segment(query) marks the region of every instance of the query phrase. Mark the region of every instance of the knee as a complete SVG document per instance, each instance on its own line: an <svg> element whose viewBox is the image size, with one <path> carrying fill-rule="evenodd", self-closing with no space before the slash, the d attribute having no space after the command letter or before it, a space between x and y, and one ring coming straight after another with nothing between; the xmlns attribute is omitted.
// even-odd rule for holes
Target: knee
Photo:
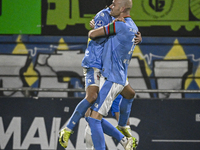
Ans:
<svg viewBox="0 0 200 150"><path fill-rule="evenodd" d="M127 93L126 99L133 99L135 96L135 91L132 89L129 93L128 95Z"/></svg>
<svg viewBox="0 0 200 150"><path fill-rule="evenodd" d="M132 90L132 98L136 97L135 96L135 92L136 91Z"/></svg>
<svg viewBox="0 0 200 150"><path fill-rule="evenodd" d="M88 102L92 104L93 103L94 103L97 98L98 94L96 93L92 93L94 94L90 94L85 97L85 100L86 98Z"/></svg>

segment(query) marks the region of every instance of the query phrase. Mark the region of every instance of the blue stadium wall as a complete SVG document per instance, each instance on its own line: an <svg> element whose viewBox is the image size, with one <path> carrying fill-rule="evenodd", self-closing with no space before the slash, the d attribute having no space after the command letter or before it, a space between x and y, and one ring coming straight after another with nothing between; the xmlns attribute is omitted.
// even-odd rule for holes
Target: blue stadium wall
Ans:
<svg viewBox="0 0 200 150"><path fill-rule="evenodd" d="M79 98L1 98L0 113L0 150L7 150L17 149L24 150L63 150L58 141L59 130L65 126L75 107L81 99ZM200 99L138 99L136 98L133 103L130 118L130 123L133 136L137 138L139 143L137 150L149 149L160 150L175 150L186 149L199 150L200 144L200 112L199 108L200 104ZM81 118L79 124L75 127L74 132L70 137L69 144L67 149L72 150L85 150L86 148L84 138L86 123L85 119ZM105 135L106 143L108 150L123 150L123 147L117 143L115 139ZM117 121L110 114L105 118L115 126L117 125Z"/></svg>

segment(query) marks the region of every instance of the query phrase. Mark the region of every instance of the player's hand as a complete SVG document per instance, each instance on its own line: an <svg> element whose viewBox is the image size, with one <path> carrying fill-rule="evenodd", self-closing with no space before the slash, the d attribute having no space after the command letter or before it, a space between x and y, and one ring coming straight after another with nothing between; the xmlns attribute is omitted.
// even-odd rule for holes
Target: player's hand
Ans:
<svg viewBox="0 0 200 150"><path fill-rule="evenodd" d="M137 34L135 34L136 37L134 39L134 43L135 45L140 43L142 41L142 37L140 32L138 30Z"/></svg>
<svg viewBox="0 0 200 150"><path fill-rule="evenodd" d="M125 23L125 21L123 17L119 17L115 19L114 22L117 21L121 21Z"/></svg>
<svg viewBox="0 0 200 150"><path fill-rule="evenodd" d="M89 26L93 29L94 29L95 25L94 19L92 19L89 24L91 25Z"/></svg>

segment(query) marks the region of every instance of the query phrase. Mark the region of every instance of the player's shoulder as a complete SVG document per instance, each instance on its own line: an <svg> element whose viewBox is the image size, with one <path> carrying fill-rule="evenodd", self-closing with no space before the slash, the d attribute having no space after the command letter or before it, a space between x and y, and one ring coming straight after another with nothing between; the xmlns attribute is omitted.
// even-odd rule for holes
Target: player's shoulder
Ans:
<svg viewBox="0 0 200 150"><path fill-rule="evenodd" d="M100 27L106 25L112 21L112 19L109 13L109 9L105 8L107 9L104 9L97 13L97 14L94 19L95 23L96 28L97 27Z"/></svg>
<svg viewBox="0 0 200 150"><path fill-rule="evenodd" d="M108 8L104 8L106 9L103 9L96 14L95 18L101 17L101 18L109 16L110 12L110 9Z"/></svg>
<svg viewBox="0 0 200 150"><path fill-rule="evenodd" d="M131 27L137 29L139 28L137 26L131 18L125 18L125 23L121 21L119 21L119 24L125 28L130 28Z"/></svg>
<svg viewBox="0 0 200 150"><path fill-rule="evenodd" d="M133 26L137 28L137 26L133 20L129 17L127 18L125 18L125 20L128 25Z"/></svg>
<svg viewBox="0 0 200 150"><path fill-rule="evenodd" d="M125 22L125 23L121 21L117 21L116 23L115 21L115 28L117 33L120 33L121 31L121 34L125 34L129 35L136 34L138 31L138 29L136 25L131 22Z"/></svg>
<svg viewBox="0 0 200 150"><path fill-rule="evenodd" d="M118 28L125 27L127 26L126 23L125 23L121 21L115 21L115 26L120 27Z"/></svg>

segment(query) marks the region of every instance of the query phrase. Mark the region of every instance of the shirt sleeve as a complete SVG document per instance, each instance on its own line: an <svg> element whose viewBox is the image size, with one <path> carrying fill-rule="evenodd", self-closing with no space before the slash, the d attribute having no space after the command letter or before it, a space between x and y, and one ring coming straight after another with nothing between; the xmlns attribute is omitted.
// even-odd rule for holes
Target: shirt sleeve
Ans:
<svg viewBox="0 0 200 150"><path fill-rule="evenodd" d="M105 26L106 25L112 21L112 19L108 12L109 11L103 10L101 11L96 15L94 19L95 23L95 29L101 27L101 26ZM101 37L103 38L97 38L95 41L100 44L104 42L106 42L104 41L108 38L104 37Z"/></svg>
<svg viewBox="0 0 200 150"><path fill-rule="evenodd" d="M103 12L100 12L96 15L94 19L95 23L95 29L106 25L112 21L111 17L108 12L104 11L101 11Z"/></svg>
<svg viewBox="0 0 200 150"><path fill-rule="evenodd" d="M114 22L109 23L108 25L104 26L104 28L105 34L109 36L110 35L116 34L116 32L115 27L116 29L115 24L117 23Z"/></svg>
<svg viewBox="0 0 200 150"><path fill-rule="evenodd" d="M112 22L105 26L104 27L105 33L107 36L117 34L119 33L124 34L121 32L125 32L123 30L125 27L125 23L121 21L115 21L117 22Z"/></svg>

